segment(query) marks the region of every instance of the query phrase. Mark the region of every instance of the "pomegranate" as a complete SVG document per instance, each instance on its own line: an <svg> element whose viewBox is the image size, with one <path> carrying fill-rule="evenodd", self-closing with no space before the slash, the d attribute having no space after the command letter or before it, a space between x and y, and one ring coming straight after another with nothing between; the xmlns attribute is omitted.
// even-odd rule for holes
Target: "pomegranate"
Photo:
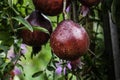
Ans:
<svg viewBox="0 0 120 80"><path fill-rule="evenodd" d="M84 5L90 7L99 3L101 1L99 0L78 0Z"/></svg>
<svg viewBox="0 0 120 80"><path fill-rule="evenodd" d="M74 22L71 20L65 20L61 22L60 22L57 27L51 35L50 40L50 45L53 52L60 58L66 60L76 60L86 52L89 46L89 37L85 29L78 24Z"/></svg>
<svg viewBox="0 0 120 80"><path fill-rule="evenodd" d="M24 43L33 47L33 54L34 54L38 53L41 49L41 45L45 44L46 42L47 44L48 39L49 41L50 35L49 34L38 30L35 30L32 32L28 30L24 30L26 29L22 30L21 30L19 34L21 35L19 36L23 39L23 43ZM34 11L30 14L31 15L27 17L26 20L34 27L42 27L48 30L51 35L52 31L52 27L50 21L42 15L41 14L39 11Z"/></svg>
<svg viewBox="0 0 120 80"><path fill-rule="evenodd" d="M38 10L46 15L53 16L55 16L61 13L63 9L63 0L33 0L33 3L36 9L37 10ZM70 0L67 0L67 4L68 6L68 1Z"/></svg>

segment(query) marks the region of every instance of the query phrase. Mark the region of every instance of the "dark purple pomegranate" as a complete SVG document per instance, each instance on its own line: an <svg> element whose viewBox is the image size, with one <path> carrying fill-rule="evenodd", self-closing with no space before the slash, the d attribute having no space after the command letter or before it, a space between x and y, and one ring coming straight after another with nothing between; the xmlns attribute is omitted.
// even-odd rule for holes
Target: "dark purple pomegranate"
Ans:
<svg viewBox="0 0 120 80"><path fill-rule="evenodd" d="M53 16L55 16L61 13L63 9L63 0L33 0L33 3L36 9L37 10L38 10L46 15ZM67 4L68 6L68 1L70 0L67 0Z"/></svg>
<svg viewBox="0 0 120 80"><path fill-rule="evenodd" d="M78 24L74 22L71 20L65 20L61 22L60 22L55 30L51 35L50 40L50 45L52 49L53 52L60 58L66 60L71 60L69 61L76 60L86 52L89 46L89 37L85 29Z"/></svg>
<svg viewBox="0 0 120 80"><path fill-rule="evenodd" d="M52 27L50 21L47 19L42 15L41 14L41 13L37 11L33 11L30 15L31 16L26 17L26 20L34 27L42 27L48 30L50 34L48 34L44 32L37 30L35 30L32 32L28 30L24 30L26 29L20 31L20 33L19 33L21 38L23 39L23 43L27 44L28 45L33 47L33 54L31 55L38 53L41 49L41 45L46 44L50 37L50 35L52 32Z"/></svg>

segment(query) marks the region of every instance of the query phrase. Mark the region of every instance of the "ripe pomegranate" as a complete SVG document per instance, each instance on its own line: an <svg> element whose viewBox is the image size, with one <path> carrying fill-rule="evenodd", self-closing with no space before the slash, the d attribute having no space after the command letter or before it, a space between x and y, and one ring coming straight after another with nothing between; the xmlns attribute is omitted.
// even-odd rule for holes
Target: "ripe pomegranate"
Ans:
<svg viewBox="0 0 120 80"><path fill-rule="evenodd" d="M45 44L46 42L47 44L48 39L49 41L50 35L44 32L37 30L35 30L32 32L28 30L24 30L26 29L22 30L21 30L19 34L21 35L19 36L23 39L23 43L24 43L33 47L33 54L31 56L34 54L34 55L40 51L41 49L41 45ZM34 27L42 27L48 30L51 35L52 31L52 27L50 21L42 15L41 14L39 11L34 11L30 14L31 15L27 17L26 20Z"/></svg>
<svg viewBox="0 0 120 80"><path fill-rule="evenodd" d="M71 20L65 20L61 22L60 22L55 30L51 35L50 40L50 44L53 52L60 58L66 60L75 60L77 59L85 53L89 46L89 38L87 33L85 29L78 24L74 22Z"/></svg>
<svg viewBox="0 0 120 80"><path fill-rule="evenodd" d="M61 13L63 9L63 0L33 0L33 3L36 9L37 10L38 10L46 15L53 16L55 16ZM70 0L67 0L67 4L68 6L68 1Z"/></svg>
<svg viewBox="0 0 120 80"><path fill-rule="evenodd" d="M84 5L90 7L99 3L101 1L99 0L78 0Z"/></svg>

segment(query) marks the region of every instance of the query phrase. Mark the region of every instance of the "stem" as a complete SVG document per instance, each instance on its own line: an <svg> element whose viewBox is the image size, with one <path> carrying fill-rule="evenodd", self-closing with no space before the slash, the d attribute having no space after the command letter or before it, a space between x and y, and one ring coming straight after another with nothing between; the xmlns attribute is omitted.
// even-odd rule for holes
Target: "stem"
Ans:
<svg viewBox="0 0 120 80"><path fill-rule="evenodd" d="M72 15L72 20L76 22L78 22L77 15L77 1L76 0L72 0L72 13L71 17Z"/></svg>
<svg viewBox="0 0 120 80"><path fill-rule="evenodd" d="M68 73L65 73L65 80L68 80Z"/></svg>
<svg viewBox="0 0 120 80"><path fill-rule="evenodd" d="M11 15L8 14L8 19L10 23L10 26L12 30L14 33L15 35L15 31L13 27L13 24Z"/></svg>
<svg viewBox="0 0 120 80"><path fill-rule="evenodd" d="M21 56L21 51L20 53L21 49L20 48L18 55L18 57L15 62L14 65L16 65L19 60Z"/></svg>
<svg viewBox="0 0 120 80"><path fill-rule="evenodd" d="M63 3L63 14L65 21L67 18L66 7L66 0L64 0Z"/></svg>
<svg viewBox="0 0 120 80"><path fill-rule="evenodd" d="M95 53L89 49L88 50L89 52L96 57Z"/></svg>
<svg viewBox="0 0 120 80"><path fill-rule="evenodd" d="M76 80L80 80L82 79L78 76L80 75L79 72L76 72L75 76L76 74Z"/></svg>

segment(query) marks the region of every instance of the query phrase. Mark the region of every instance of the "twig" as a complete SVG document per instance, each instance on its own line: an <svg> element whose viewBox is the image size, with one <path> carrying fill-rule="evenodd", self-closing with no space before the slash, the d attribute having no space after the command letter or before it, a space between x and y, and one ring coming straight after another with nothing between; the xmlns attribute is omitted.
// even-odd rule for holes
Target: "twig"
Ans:
<svg viewBox="0 0 120 80"><path fill-rule="evenodd" d="M66 21L67 17L66 8L66 0L64 0L63 3L63 12L64 18Z"/></svg>

